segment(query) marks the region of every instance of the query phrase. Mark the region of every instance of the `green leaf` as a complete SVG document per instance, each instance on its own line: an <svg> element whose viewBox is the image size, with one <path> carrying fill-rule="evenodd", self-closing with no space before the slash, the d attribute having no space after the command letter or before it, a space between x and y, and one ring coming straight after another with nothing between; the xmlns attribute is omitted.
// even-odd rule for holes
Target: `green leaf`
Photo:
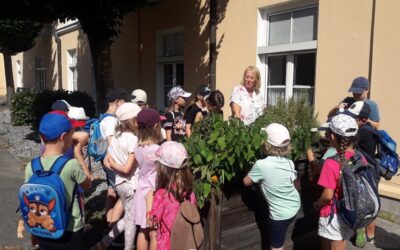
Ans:
<svg viewBox="0 0 400 250"><path fill-rule="evenodd" d="M211 190L211 184L209 183L204 183L203 186L204 193L204 197L208 197Z"/></svg>

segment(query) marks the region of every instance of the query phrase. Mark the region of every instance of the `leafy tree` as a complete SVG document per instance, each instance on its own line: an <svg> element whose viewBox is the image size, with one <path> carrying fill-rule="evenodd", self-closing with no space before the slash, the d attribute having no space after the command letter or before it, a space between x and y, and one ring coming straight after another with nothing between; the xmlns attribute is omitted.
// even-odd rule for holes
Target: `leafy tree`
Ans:
<svg viewBox="0 0 400 250"><path fill-rule="evenodd" d="M31 49L35 44L35 39L38 33L42 28L43 24L38 22L15 20L0 20L0 51L3 55L5 68L7 91L7 103L9 107L12 99L14 95L14 83L12 67L11 56L17 53L25 51Z"/></svg>
<svg viewBox="0 0 400 250"><path fill-rule="evenodd" d="M113 42L113 39L119 34L119 28L122 23L124 16L130 12L146 6L151 6L161 0L88 0L84 1L74 0L38 0L34 1L26 0L2 0L0 3L0 18L12 18L51 22L59 20L63 22L67 20L78 19L83 30L87 35L91 51L95 77L97 97L97 105L98 111L104 110L106 106L104 96L106 89L114 85L112 76L111 51L110 46Z"/></svg>

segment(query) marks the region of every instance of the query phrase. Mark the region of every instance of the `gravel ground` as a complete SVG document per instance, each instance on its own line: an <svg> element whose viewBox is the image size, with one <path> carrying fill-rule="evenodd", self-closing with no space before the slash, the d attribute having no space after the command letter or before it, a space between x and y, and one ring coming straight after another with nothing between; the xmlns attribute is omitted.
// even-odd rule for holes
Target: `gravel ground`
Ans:
<svg viewBox="0 0 400 250"><path fill-rule="evenodd" d="M8 151L20 162L20 166L22 171L29 160L39 155L40 143L35 132L31 130L31 126L11 126L11 119L9 109L0 106L0 143L7 148ZM92 175L94 178L92 190L87 191L85 197L86 212L87 212L89 220L93 218L97 219L101 219L103 212L105 196L105 193L107 186L105 179L105 174L100 163L92 162Z"/></svg>

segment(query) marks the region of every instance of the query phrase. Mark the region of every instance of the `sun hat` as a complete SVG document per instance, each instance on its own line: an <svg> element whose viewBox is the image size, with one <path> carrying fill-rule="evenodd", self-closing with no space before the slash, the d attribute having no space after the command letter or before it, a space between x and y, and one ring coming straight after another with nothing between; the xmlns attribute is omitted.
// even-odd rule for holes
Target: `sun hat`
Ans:
<svg viewBox="0 0 400 250"><path fill-rule="evenodd" d="M344 110L343 113L344 114L348 115L354 118L368 118L371 112L371 108L370 108L369 104L363 101L356 101L358 102L354 102L349 108Z"/></svg>
<svg viewBox="0 0 400 250"><path fill-rule="evenodd" d="M363 90L369 89L369 80L366 78L361 76L354 79L351 86L348 91L356 94L361 94L365 91Z"/></svg>
<svg viewBox="0 0 400 250"><path fill-rule="evenodd" d="M86 114L84 108L82 107L76 107L72 106L69 108L68 117L74 120L88 120L89 118Z"/></svg>
<svg viewBox="0 0 400 250"><path fill-rule="evenodd" d="M58 100L54 102L51 107L51 110L59 110L67 112L71 106L67 101L63 100Z"/></svg>
<svg viewBox="0 0 400 250"><path fill-rule="evenodd" d="M187 151L183 145L183 144L173 141L167 141L162 144L156 152L157 160L162 164L168 167L177 169L181 169L185 167L186 167L186 162L188 158L188 154Z"/></svg>
<svg viewBox="0 0 400 250"><path fill-rule="evenodd" d="M141 128L149 128L153 127L156 123L160 122L160 114L155 110L151 108L144 108L146 109L142 109L137 115L137 119L138 127Z"/></svg>
<svg viewBox="0 0 400 250"><path fill-rule="evenodd" d="M191 96L191 93L184 91L180 86L176 86L171 89L167 95L167 96L169 99L170 100L175 100L181 97L187 98Z"/></svg>
<svg viewBox="0 0 400 250"><path fill-rule="evenodd" d="M341 136L347 137L356 136L357 134L358 129L358 125L355 119L348 115L344 114L339 114L335 116L334 116L331 121L329 125L329 127L332 132Z"/></svg>
<svg viewBox="0 0 400 250"><path fill-rule="evenodd" d="M72 129L72 125L71 122L67 116L59 113L53 113L55 112L51 113L48 113L44 115L41 119L39 126L39 131L47 140L51 141L56 139L62 135L63 133L67 133L68 132Z"/></svg>
<svg viewBox="0 0 400 250"><path fill-rule="evenodd" d="M131 100L132 102L137 104L141 102L142 103L146 104L147 102L147 95L145 91L141 89L137 89L132 92L132 96L134 96L132 100Z"/></svg>
<svg viewBox="0 0 400 250"><path fill-rule="evenodd" d="M276 123L272 123L265 128L261 129L265 131L266 131L268 136L267 141L267 142L276 147L283 147L287 146L290 142L290 136L289 132L286 127L280 124Z"/></svg>
<svg viewBox="0 0 400 250"><path fill-rule="evenodd" d="M124 100L128 102L129 101L134 98L133 96L129 94L123 89L118 87L113 87L115 88L108 89L108 90L105 97L106 97L107 102L113 102L116 100Z"/></svg>
<svg viewBox="0 0 400 250"><path fill-rule="evenodd" d="M117 118L121 121L128 120L132 118L137 117L138 113L142 110L141 109L136 103L127 102L118 107L118 108L115 113Z"/></svg>

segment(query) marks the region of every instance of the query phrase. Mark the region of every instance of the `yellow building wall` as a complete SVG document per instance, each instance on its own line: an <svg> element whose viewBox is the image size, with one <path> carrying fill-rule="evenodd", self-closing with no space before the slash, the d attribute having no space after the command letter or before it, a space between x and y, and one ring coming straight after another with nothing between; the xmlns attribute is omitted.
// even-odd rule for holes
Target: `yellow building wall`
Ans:
<svg viewBox="0 0 400 250"><path fill-rule="evenodd" d="M6 94L6 85L5 74L4 61L3 56L0 52L0 96L5 96Z"/></svg>
<svg viewBox="0 0 400 250"><path fill-rule="evenodd" d="M374 34L373 47L373 56L371 84L371 99L376 101L379 107L381 118L381 128L387 130L394 138L398 142L400 142L400 131L397 126L400 120L399 104L400 90L399 78L400 66L400 62L396 59L400 54L400 48L399 44L400 36L400 30L397 28L400 23L400 15L396 12L400 7L400 1L394 0L387 0L383 1L376 1Z"/></svg>
<svg viewBox="0 0 400 250"><path fill-rule="evenodd" d="M89 44L86 36L83 31L79 29L59 36L61 43L61 59L62 81L62 88L67 90L68 88L69 75L68 74L68 51L76 48L77 54L77 84L78 90L86 92L94 98L95 96L95 90L94 81L92 73L92 65L91 54Z"/></svg>
<svg viewBox="0 0 400 250"><path fill-rule="evenodd" d="M341 0L336 1L319 1L318 38L315 93L315 110L318 114L321 122L325 120L328 112L343 99L352 94L347 92L354 78L359 76L363 76L368 78L369 66L370 36L371 26L372 0L353 0L349 1Z"/></svg>

